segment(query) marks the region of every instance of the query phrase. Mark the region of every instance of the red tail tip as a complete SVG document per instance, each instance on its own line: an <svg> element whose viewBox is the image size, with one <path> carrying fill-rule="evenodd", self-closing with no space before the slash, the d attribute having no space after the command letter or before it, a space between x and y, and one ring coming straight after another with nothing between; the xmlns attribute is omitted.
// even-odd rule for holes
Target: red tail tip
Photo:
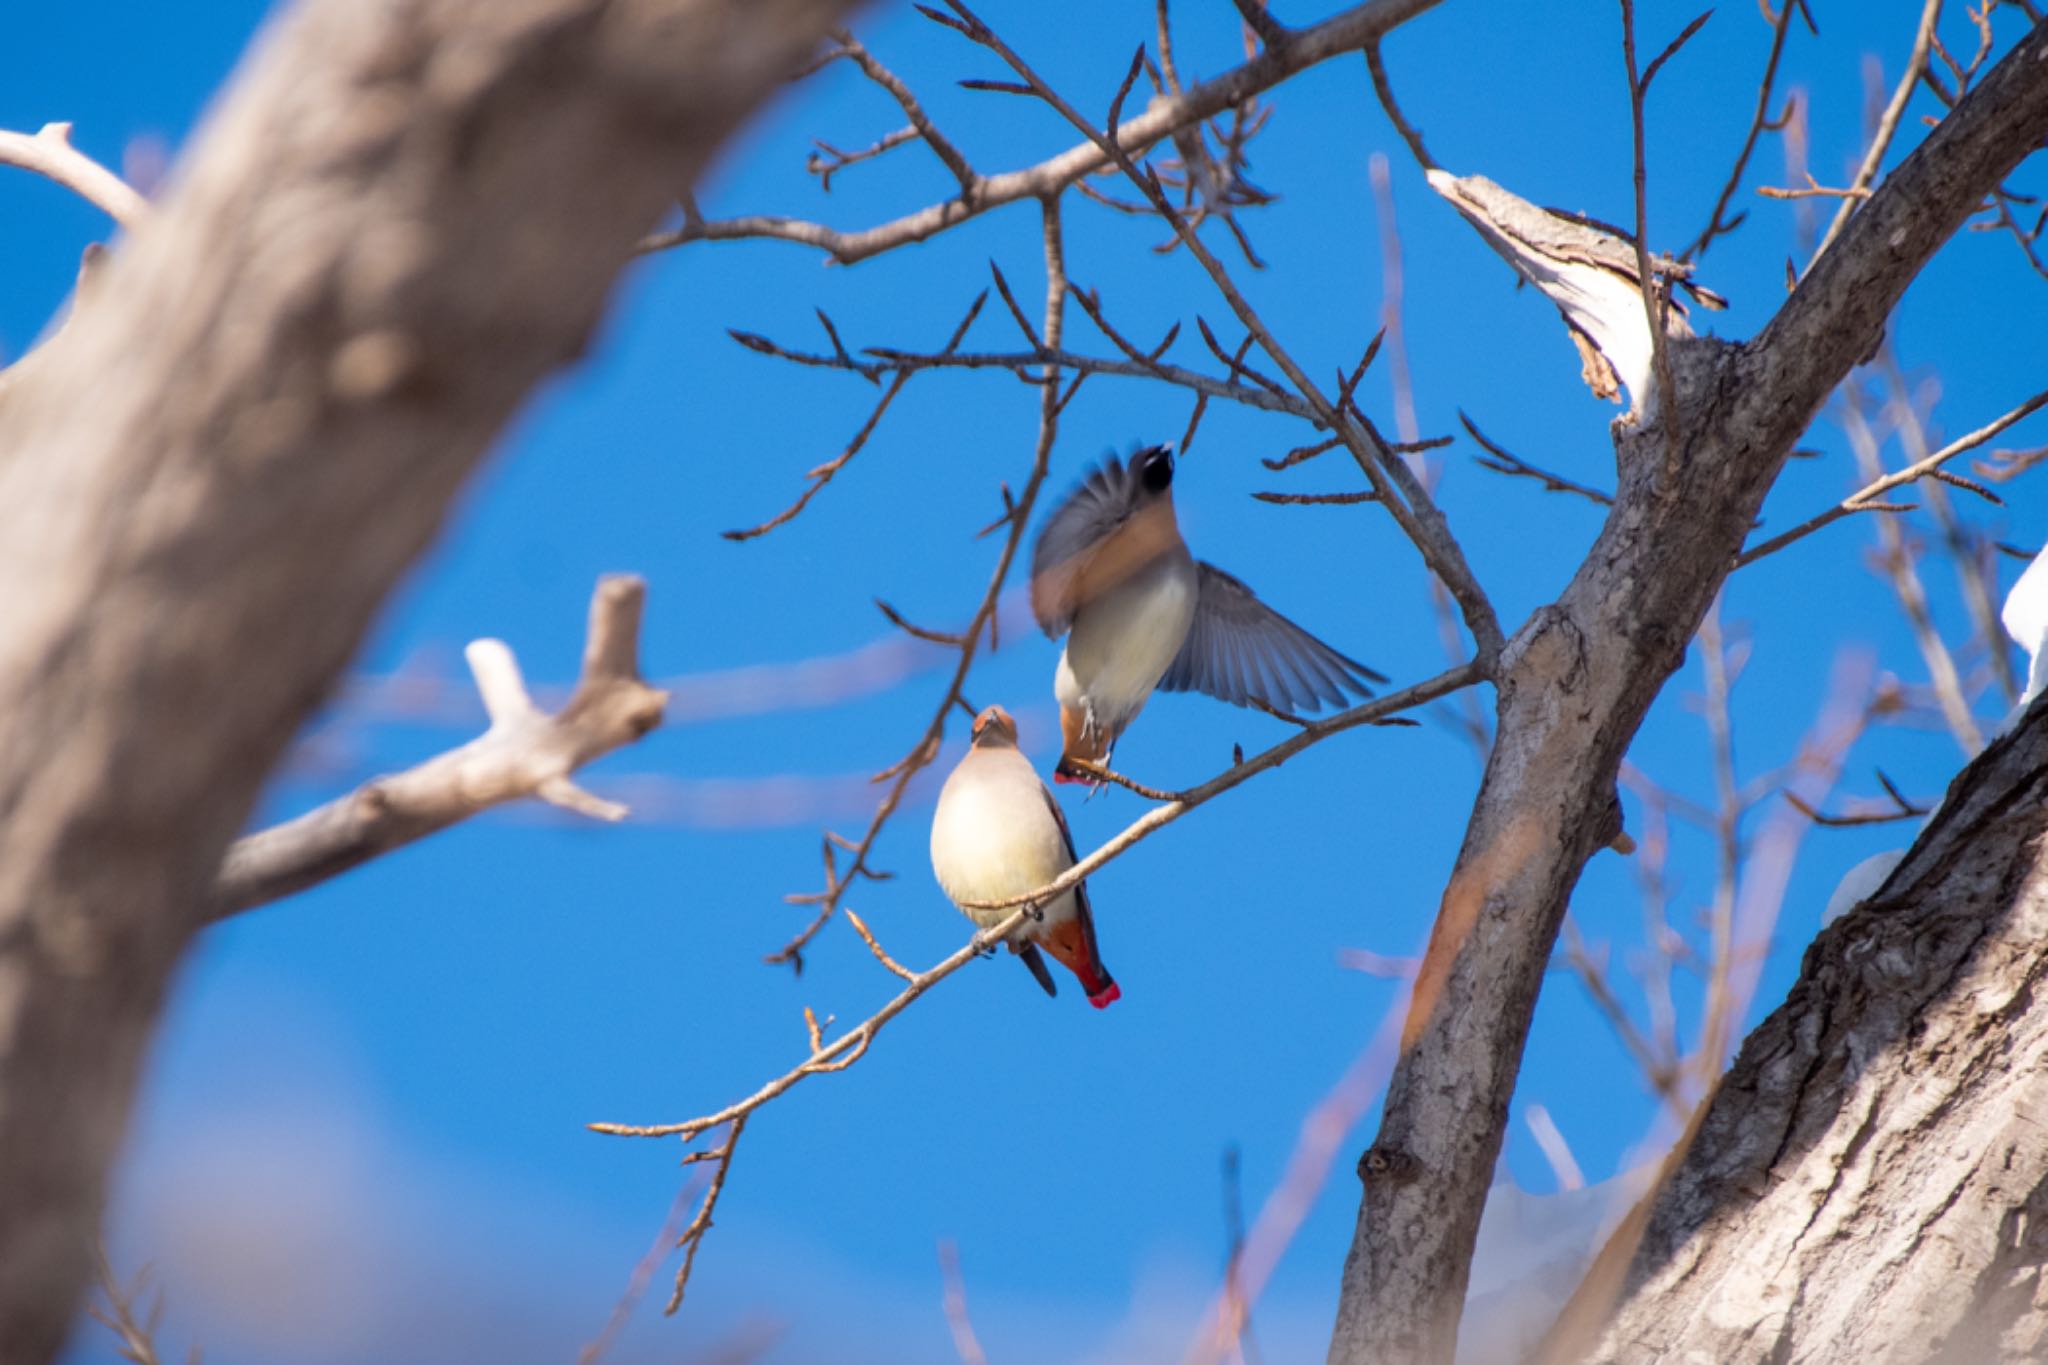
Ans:
<svg viewBox="0 0 2048 1365"><path fill-rule="evenodd" d="M1097 992L1088 996L1089 1004L1098 1009L1106 1008L1110 1004L1120 999L1121 993L1119 986L1113 982Z"/></svg>
<svg viewBox="0 0 2048 1365"><path fill-rule="evenodd" d="M1075 775L1070 773L1063 767L1055 769L1054 780L1056 784L1068 784L1081 785L1092 788L1101 785L1097 780L1083 776Z"/></svg>

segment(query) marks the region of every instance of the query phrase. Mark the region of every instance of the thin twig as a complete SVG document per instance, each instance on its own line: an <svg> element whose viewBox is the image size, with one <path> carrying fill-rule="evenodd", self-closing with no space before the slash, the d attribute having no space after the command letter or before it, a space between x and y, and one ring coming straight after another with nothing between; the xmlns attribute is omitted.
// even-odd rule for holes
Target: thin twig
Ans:
<svg viewBox="0 0 2048 1365"><path fill-rule="evenodd" d="M1476 462L1486 468L1512 476L1537 480L1546 490L1574 494L1602 506L1613 506L1613 496L1602 491L1541 469L1512 454L1483 434L1469 416L1460 409L1460 422L1477 443L1485 449L1490 457L1474 457Z"/></svg>
<svg viewBox="0 0 2048 1365"><path fill-rule="evenodd" d="M1152 809L1052 881L1030 893L996 900L961 902L963 909L994 910L1030 903L1045 903L1066 891L1152 833L1268 768L1276 767L1303 750L1334 734L1394 716L1481 681L1485 673L1477 661L1472 659L1431 678L1320 720L1299 722L1302 728L1289 738L1178 794L1173 800Z"/></svg>
<svg viewBox="0 0 2048 1365"><path fill-rule="evenodd" d="M681 227L645 237L638 248L643 252L660 251L696 241L768 238L824 249L837 263L849 264L926 239L993 208L1056 194L1113 162L1093 139L1029 167L979 178L976 194L951 198L864 230L842 231L819 223L770 215L750 215L716 221L686 213ZM1254 96L1323 61L1359 50L1442 0L1366 0L1318 24L1289 33L1284 43L1270 46L1234 69L1177 95L1163 95L1116 129L1116 143L1134 156L1179 132L1245 103Z"/></svg>
<svg viewBox="0 0 2048 1365"><path fill-rule="evenodd" d="M114 1272L103 1245L95 1245L94 1252L98 1288L107 1305L88 1304L88 1313L116 1336L120 1357L134 1365L161 1365L154 1338L161 1319L163 1304L162 1292L158 1290L147 1313L138 1311L138 1302L148 1287L151 1272L146 1265L128 1286L123 1286Z"/></svg>
<svg viewBox="0 0 2048 1365"><path fill-rule="evenodd" d="M1644 86L1637 73L1632 0L1620 0L1623 29L1623 44L1630 105L1633 159L1634 246L1637 282L1642 299L1651 347L1657 392L1661 395L1666 451L1665 484L1675 483L1680 458L1676 390L1666 338L1666 314L1670 305L1669 288L1653 269L1648 243ZM1647 400L1640 403L1647 419L1650 404Z"/></svg>
<svg viewBox="0 0 2048 1365"><path fill-rule="evenodd" d="M854 61L871 80L889 93L901 106L912 128L960 183L963 196L971 199L981 181L959 150L938 130L908 87L846 30L830 30L830 36L841 45L844 55Z"/></svg>
<svg viewBox="0 0 2048 1365"><path fill-rule="evenodd" d="M910 367L898 367L892 380L858 431L838 455L806 473L811 483L795 501L778 514L753 527L722 532L723 538L737 542L757 538L794 519L865 446L891 405L916 371ZM986 302L986 290L977 296L939 354L945 356L955 352ZM789 359L794 357L753 334L733 332L734 337L749 348ZM840 355L834 362L816 361L865 373L840 347ZM839 345L835 330L832 340Z"/></svg>
<svg viewBox="0 0 2048 1365"><path fill-rule="evenodd" d="M965 1286L956 1245L951 1239L941 1239L938 1244L938 1255L943 1285L943 1307L958 1358L965 1365L987 1365L987 1357L978 1340L968 1311Z"/></svg>
<svg viewBox="0 0 2048 1365"><path fill-rule="evenodd" d="M788 963L800 973L803 950L836 913L846 886L862 871L884 826L899 806L912 778L936 757L947 716L959 703L985 627L993 643L1000 594L1029 523L1031 510L1047 476L1061 403L1051 374L1042 379L1040 424L1031 471L1020 496L1012 498L1005 487L1006 514L1010 529L978 608L961 636L958 663L922 738L906 755L876 779L893 781L854 849L852 865L842 877L829 868L824 891L789 899L817 903L820 907L810 922L767 959L770 964ZM1045 348L1056 352L1062 343L1067 286L1058 198L1049 196L1041 205L1041 232L1047 282L1043 334Z"/></svg>
<svg viewBox="0 0 2048 1365"><path fill-rule="evenodd" d="M1850 184L1851 191L1866 189L1874 183L1913 89L1926 69L1931 42L1943 0L1926 0L1914 44L1901 79L1879 119L1863 161ZM1837 237L1860 202L1856 195L1845 197L1808 262L1808 271Z"/></svg>
<svg viewBox="0 0 2048 1365"><path fill-rule="evenodd" d="M1840 503L1742 553L1736 562L1737 567L1745 566L1856 512L1874 510L1871 504L1884 493L1930 475L1958 455L1980 446L2048 403L2048 391L2042 391L1990 423L1899 470L1872 480Z"/></svg>
<svg viewBox="0 0 2048 1365"><path fill-rule="evenodd" d="M1379 41L1365 44L1364 52L1370 78L1382 108L1424 172L1435 168L1439 165L1427 150L1420 133L1402 114L1383 63Z"/></svg>

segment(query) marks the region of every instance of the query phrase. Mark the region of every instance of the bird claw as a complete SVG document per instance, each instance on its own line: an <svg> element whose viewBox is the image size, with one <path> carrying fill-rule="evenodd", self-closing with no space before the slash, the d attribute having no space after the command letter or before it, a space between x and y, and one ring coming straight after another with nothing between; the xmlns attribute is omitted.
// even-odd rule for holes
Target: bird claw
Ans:
<svg viewBox="0 0 2048 1365"><path fill-rule="evenodd" d="M976 929L970 940L970 945L977 957L986 958L994 956L1000 941L986 928Z"/></svg>

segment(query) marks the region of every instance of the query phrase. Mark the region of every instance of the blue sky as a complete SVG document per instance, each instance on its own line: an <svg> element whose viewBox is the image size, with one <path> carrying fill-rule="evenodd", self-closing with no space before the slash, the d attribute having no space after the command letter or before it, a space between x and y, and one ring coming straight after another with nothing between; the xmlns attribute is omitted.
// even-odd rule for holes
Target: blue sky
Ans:
<svg viewBox="0 0 2048 1365"><path fill-rule="evenodd" d="M645 260L626 278L600 344L523 413L363 649L358 679L423 678L438 709L411 715L366 685L345 691L264 803L272 819L461 741L481 720L459 671L463 641L500 635L538 683L571 679L594 578L628 569L648 578L647 671L680 681L671 725L587 775L598 792L652 795L645 818L602 829L541 809L498 812L203 938L167 1010L110 1214L118 1264L152 1263L169 1294L163 1345L217 1362L565 1358L598 1331L684 1179L674 1146L591 1136L586 1121L671 1121L714 1110L800 1058L803 1007L852 1021L894 987L842 924L821 936L801 978L760 962L807 917L781 897L817 886L820 828L858 834L876 792L860 780L909 748L946 681L931 655L894 648L874 596L937 628L965 621L997 548L972 536L1029 470L1036 397L1001 373L917 378L850 469L789 527L741 545L716 534L778 512L864 419L873 392L855 378L794 370L731 344L727 326L811 346L823 306L851 345L937 346L997 262L1028 299L1040 289L1036 215L1022 206L848 270L785 243L702 245ZM899 1019L852 1072L809 1081L749 1127L682 1316L657 1314L668 1263L613 1358L694 1359L758 1340L771 1360L950 1360L935 1244L957 1241L981 1338L998 1360L1154 1360L1187 1342L1222 1261L1221 1152L1239 1146L1248 1213L1273 1189L1305 1115L1371 1038L1395 986L1338 965L1341 949L1415 952L1460 839L1478 765L1450 725L1346 733L1200 810L1094 879L1103 950L1125 999L1098 1014L1071 988L1049 1003L1014 963L974 964ZM1282 201L1245 219L1270 269L1238 278L1312 374L1349 366L1378 324L1384 293L1368 159L1388 156L1406 266L1406 339L1421 432L1453 434L1459 409L1519 455L1592 484L1611 483L1610 407L1588 396L1555 316L1426 188L1350 58L1286 85L1252 173ZM1407 111L1447 167L1616 222L1630 217L1628 120L1614 7L1445 5L1398 33L1386 55ZM1371 507L1273 508L1249 492L1353 488L1336 459L1278 476L1257 465L1303 438L1276 417L1213 409L1181 470L1177 497L1190 543L1342 650L1407 683L1444 666L1416 555ZM29 8L0 57L0 127L73 120L77 144L109 163L184 141L262 18L261 4ZM1736 695L1737 764L1746 778L1787 759L1823 704L1837 651L1859 645L1908 685L1926 675L1886 584L1867 569L1874 528L1851 520L1736 577L1725 619L1754 649ZM2040 384L2039 280L2007 237L1965 233L1915 286L1897 318L1896 346L1941 438L1986 422ZM801 164L811 136L860 147L901 122L883 93L837 66L775 105L735 146L703 195L708 212L788 212L861 227L946 195L950 178L917 147L842 174L823 198ZM1672 249L1698 233L1744 130L1770 33L1750 6L1725 6L1659 79L1649 108L1652 241ZM1573 980L1554 972L1537 1013L1506 1157L1525 1188L1555 1188L1522 1111L1547 1106L1591 1179L1614 1173L1656 1112L1642 1080ZM1449 451L1441 502L1508 624L1558 592L1600 524L1597 508L1479 470L1463 437ZM890 5L859 28L983 171L1029 164L1074 140L1052 113L952 81L1003 74L955 36ZM1809 92L1815 172L1836 183L1858 148L1865 61L1894 80L1911 37L1909 7L1814 3L1822 37L1792 36L1785 80ZM1160 229L1072 203L1068 267L1136 338L1228 311L1184 254L1153 255ZM51 184L0 170L0 358L33 341L105 220ZM1347 1165L1372 1128L1353 1133L1256 1319L1271 1359L1320 1351L1356 1204ZM1285 734L1281 723L1198 697L1160 696L1118 749L1119 767L1155 785L1186 786ZM1101 112L1151 17L1055 4L986 15L1080 107ZM894 878L851 899L902 961L935 962L967 932L927 874L928 785L879 845ZM1796 209L1743 192L1751 222L1708 253L1701 275L1734 305L1705 326L1748 337L1781 298ZM1088 384L1064 419L1049 496L1105 452L1179 436L1183 395L1105 379ZM1815 832L1803 847L1752 1016L1781 997L1840 873L1905 836L1896 828ZM1050 764L1054 645L1020 625L975 669L969 695L1016 711L1028 750ZM1712 799L1696 655L1653 712L1631 760L1693 799ZM1845 789L1872 795L1878 766L1916 796L1938 796L1960 758L1945 732L1892 726L1857 748ZM1766 506L1769 527L1788 526L1858 486L1846 442L1824 418ZM1603 853L1586 872L1573 913L1619 964L1641 945L1639 898L1628 862ZM1177 52L1183 74L1213 75L1237 57L1228 6L1189 6ZM2008 542L2040 544L2044 500L2024 481L1965 514ZM1672 855L1681 928L1712 889L1711 844L1683 830ZM1144 808L1124 791L1081 804L1065 793L1078 842L1093 846ZM1954 573L1936 558L1924 570L1938 623L1966 634ZM1694 11L1641 5L1642 47L1653 53ZM1764 140L1749 183L1786 183L1779 142ZM851 686L844 655L902 675L887 687ZM1368 411L1394 426L1385 366L1361 390ZM819 678L855 693L832 704L783 704ZM1007 350L1015 333L992 307L973 340ZM86 1330L72 1359L110 1359L111 1338ZM2048 440L2038 419L1996 444ZM1106 350L1077 312L1069 340ZM1203 364L1190 324L1174 355ZM1679 989L1689 1038L1698 992Z"/></svg>

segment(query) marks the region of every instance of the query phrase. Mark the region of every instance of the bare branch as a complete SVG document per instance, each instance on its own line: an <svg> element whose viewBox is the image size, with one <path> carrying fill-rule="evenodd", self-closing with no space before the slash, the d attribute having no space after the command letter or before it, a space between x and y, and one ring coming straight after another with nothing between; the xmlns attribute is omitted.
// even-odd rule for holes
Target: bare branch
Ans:
<svg viewBox="0 0 2048 1365"><path fill-rule="evenodd" d="M47 122L34 136L0 129L0 164L13 165L39 174L73 191L114 219L123 228L134 232L149 217L149 203L117 175L71 146L69 122Z"/></svg>
<svg viewBox="0 0 2048 1365"><path fill-rule="evenodd" d="M963 909L995 910L1031 903L1044 903L1060 895L1161 828L1262 771L1276 767L1303 750L1336 733L1383 720L1479 682L1485 674L1477 660L1465 662L1431 678L1317 721L1294 720L1302 728L1288 739L1242 761L1205 782L1172 796L1171 800L1144 814L1058 877L1035 891L998 900L960 902ZM1158 798L1150 789L1140 793Z"/></svg>
<svg viewBox="0 0 2048 1365"><path fill-rule="evenodd" d="M1747 215L1739 212L1735 218L1724 222L1722 217L1739 187L1757 142L1763 132L1784 127L1792 112L1791 102L1777 121L1770 120L1768 114L1775 80L1792 14L1798 5L1789 0L1773 21L1773 36L1763 75L1760 80L1755 108L1741 148L1701 235L1681 254L1681 259L1694 260L1702 256L1717 236L1733 231Z"/></svg>
<svg viewBox="0 0 2048 1365"><path fill-rule="evenodd" d="M1511 476L1535 479L1548 491L1570 493L1602 506L1612 506L1612 495L1536 467L1509 452L1484 435L1468 415L1461 410L1459 416L1461 423L1476 442L1485 449L1490 457L1473 457L1482 466Z"/></svg>
<svg viewBox="0 0 2048 1365"><path fill-rule="evenodd" d="M418 0L403 7L303 0L281 12L211 106L147 222L113 253L102 295L0 407L0 805L16 815L0 826L0 978L0 1153L0 1343L21 1360L56 1359L91 1271L91 1246L147 1041L182 952L215 911L222 859L276 762L357 650L392 588L436 535L476 464L541 381L586 349L637 240L845 13L841 0L684 0L626 11L598 0ZM91 963L47 951L58 942L97 945Z"/></svg>
<svg viewBox="0 0 2048 1365"><path fill-rule="evenodd" d="M658 724L668 695L639 678L636 647L645 587L637 577L614 576L601 580L592 599L584 675L566 706L553 716L542 713L532 703L511 652L498 640L479 640L469 647L469 660L491 721L483 736L412 769L375 779L349 794L272 829L242 837L229 849L216 883L214 916L221 918L289 896L496 805L531 796L605 821L624 818L625 807L601 801L574 784L569 774L609 752L636 741Z"/></svg>
<svg viewBox="0 0 2048 1365"><path fill-rule="evenodd" d="M1636 277L1647 327L1655 389L1667 414L1675 412L1676 390L1667 343L1670 308L1669 294L1653 270L1648 244L1645 132L1645 97L1648 80L1637 76L1633 0L1620 0L1623 29L1623 47L1628 82L1633 144L1634 238ZM1666 481L1675 480L1680 456L1680 438L1675 421L1665 420ZM1657 403L1650 392L1633 392L1632 397L1647 423Z"/></svg>
<svg viewBox="0 0 2048 1365"><path fill-rule="evenodd" d="M924 240L995 207L1055 194L1112 162L1092 140L1026 169L982 177L971 202L965 197L944 201L865 230L841 231L813 222L759 215L722 220L687 220L680 228L646 237L641 251L662 250L694 241L772 238L820 248L841 264L852 264L903 245ZM1250 99L1313 65L1361 49L1441 0L1367 0L1327 20L1287 35L1285 42L1269 46L1237 68L1180 94L1163 96L1117 128L1115 142L1129 155L1141 155L1150 147ZM948 26L967 31L958 20Z"/></svg>
<svg viewBox="0 0 2048 1365"><path fill-rule="evenodd" d="M833 30L831 36L870 79L889 93L902 108L913 130L932 150L959 182L964 197L973 197L980 180L959 150L937 129L907 86L850 33L844 30Z"/></svg>
<svg viewBox="0 0 2048 1365"><path fill-rule="evenodd" d="M1367 44L1364 49L1369 73L1375 91L1384 111L1422 169L1426 171L1436 169L1438 164L1427 150L1419 130L1413 127L1402 114L1394 94L1385 68L1378 40Z"/></svg>
<svg viewBox="0 0 2048 1365"><path fill-rule="evenodd" d="M911 750L875 780L893 782L854 849L852 865L842 877L827 863L827 884L820 894L790 898L820 904L814 918L766 961L789 964L800 973L803 949L836 913L847 884L864 871L875 841L900 803L911 779L937 756L945 723L954 706L965 705L962 693L985 627L993 648L1000 594L1027 528L1033 506L1047 475L1063 399L1057 394L1056 376L1049 372L1041 378L1041 417L1031 470L1021 495L1013 498L1004 487L1006 513L989 528L1007 523L1010 529L980 603L968 626L961 632L958 664L923 736ZM1041 333L1045 347L1056 352L1063 342L1068 281L1065 268L1059 200L1054 195L1041 202L1041 237L1046 279L1045 305ZM964 322L954 341L966 331Z"/></svg>
<svg viewBox="0 0 2048 1365"><path fill-rule="evenodd" d="M987 1359L974 1330L968 1310L964 1280L961 1271L957 1247L951 1239L942 1239L938 1245L938 1256L943 1284L943 1306L958 1358L965 1365L987 1365Z"/></svg>
<svg viewBox="0 0 2048 1365"><path fill-rule="evenodd" d="M1173 207L1155 177L1140 169L1120 142L1105 135L1045 83L1029 65L959 0L947 0L947 5L969 25L972 37L995 53L1118 166L1176 232L1243 324L1324 426L1340 435L1381 501L1459 605L1482 661L1490 662L1503 642L1497 616L1430 494L1369 424L1334 408L1309 376L1286 352L1185 217ZM1204 325L1205 339L1216 345Z"/></svg>
<svg viewBox="0 0 2048 1365"><path fill-rule="evenodd" d="M1674 56L1705 24L1712 16L1713 12L1710 8L1690 22L1643 70L1640 81L1640 88L1646 97L1656 75L1665 63Z"/></svg>
<svg viewBox="0 0 2048 1365"><path fill-rule="evenodd" d="M1871 504L1886 492L1936 473L1941 466L1961 454L1980 446L2048 403L2048 391L2042 391L2000 417L1902 469L1872 480L1840 503L1745 552L1738 558L1737 567L1745 566L1839 520L1856 512L1876 510Z"/></svg>
<svg viewBox="0 0 2048 1365"><path fill-rule="evenodd" d="M1926 0L1912 50L1901 79L1880 118L1865 156L1836 214L1815 250L1813 260L1823 255L1835 241L1862 198L1855 191L1867 190L1875 181L1912 91L1925 71L1935 25L1943 0Z"/></svg>
<svg viewBox="0 0 2048 1365"><path fill-rule="evenodd" d="M894 377L862 425L840 454L809 471L806 476L813 481L792 504L766 521L750 528L731 530L721 533L727 540L740 541L756 538L794 519L864 447L877 428L882 418L913 374L912 368L898 367ZM986 291L978 295L940 353L944 357L956 350L975 320L986 298ZM736 333L735 337L751 348L781 355L785 353L773 348L763 339ZM845 368L865 374L860 366L844 355L842 346L841 355ZM836 346L838 340L835 330L833 337Z"/></svg>

